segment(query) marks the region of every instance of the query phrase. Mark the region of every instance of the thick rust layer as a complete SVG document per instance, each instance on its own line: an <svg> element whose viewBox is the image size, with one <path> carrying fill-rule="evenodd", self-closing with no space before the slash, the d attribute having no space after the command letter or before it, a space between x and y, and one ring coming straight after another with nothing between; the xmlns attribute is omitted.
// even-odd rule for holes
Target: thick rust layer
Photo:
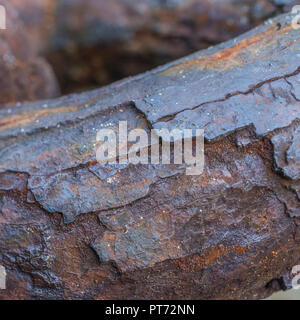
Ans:
<svg viewBox="0 0 300 320"><path fill-rule="evenodd" d="M287 276L292 267L300 261L299 230L300 217L299 178L300 167L299 146L300 108L299 59L300 45L299 32L291 27L292 16L284 15L236 39L133 78L127 79L96 91L17 106L8 114L6 109L0 112L0 262L7 270L7 290L0 292L1 298L126 298L229 299L246 298L257 299L267 296L279 288L277 280ZM190 177L185 175L185 166L165 165L124 165L106 166L98 164L95 157L96 131L102 128L117 128L120 120L127 120L129 128L188 127L205 128L205 167L202 175Z"/></svg>

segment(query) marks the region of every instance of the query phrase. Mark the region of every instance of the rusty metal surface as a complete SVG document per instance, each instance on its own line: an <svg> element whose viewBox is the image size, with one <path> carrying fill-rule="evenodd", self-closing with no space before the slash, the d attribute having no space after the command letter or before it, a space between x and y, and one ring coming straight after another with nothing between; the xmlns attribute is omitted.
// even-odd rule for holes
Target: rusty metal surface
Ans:
<svg viewBox="0 0 300 320"><path fill-rule="evenodd" d="M299 152L300 104L299 66L300 32L291 28L292 15L284 15L234 40L140 75L91 92L17 106L10 111L0 110L0 264L6 267L8 289L0 292L1 298L126 298L229 299L246 298L257 299L270 295L278 286L271 285L289 272L300 259L299 232L300 215L299 184L300 161ZM102 128L117 128L119 120L128 120L128 128L191 127L205 128L205 172L199 176L185 176L185 166L166 165L118 165L111 167L98 164L95 157L96 131Z"/></svg>

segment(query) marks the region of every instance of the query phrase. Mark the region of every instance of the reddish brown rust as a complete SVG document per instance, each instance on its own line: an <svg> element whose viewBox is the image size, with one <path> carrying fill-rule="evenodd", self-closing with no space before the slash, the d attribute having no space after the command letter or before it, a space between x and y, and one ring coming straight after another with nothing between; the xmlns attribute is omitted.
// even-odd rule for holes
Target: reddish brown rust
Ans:
<svg viewBox="0 0 300 320"><path fill-rule="evenodd" d="M8 114L5 109L0 112L0 265L5 266L7 273L7 289L0 292L1 299L10 298L149 299L257 299L265 297L281 287L273 283L287 281L289 272L300 260L299 232L300 216L299 184L300 72L300 33L291 27L292 15L284 15L234 40L174 62L139 76L127 79L96 91L17 106ZM124 165L106 166L98 164L95 157L96 131L103 128L117 128L120 120L128 120L128 128L156 128L199 127L205 129L205 167L202 175L193 177L185 175L185 166L171 165Z"/></svg>

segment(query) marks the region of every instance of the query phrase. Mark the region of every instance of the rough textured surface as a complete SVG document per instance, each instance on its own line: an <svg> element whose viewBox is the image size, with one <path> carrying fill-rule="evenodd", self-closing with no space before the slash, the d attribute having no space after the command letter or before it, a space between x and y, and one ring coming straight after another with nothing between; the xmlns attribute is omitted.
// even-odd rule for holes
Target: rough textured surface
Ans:
<svg viewBox="0 0 300 320"><path fill-rule="evenodd" d="M300 261L299 227L300 209L299 184L300 75L300 33L291 27L292 16L287 15L278 18L234 40L156 69L148 73L113 84L103 89L50 101L32 103L15 107L9 115L5 109L0 112L0 265L5 266L7 274L7 290L0 291L1 298L17 298L168 299L229 299L262 298L289 284L288 272ZM95 157L96 131L101 128L117 128L119 120L128 120L129 128L196 127L205 128L205 169L201 176L186 176L184 166L170 165L128 165L105 166L97 163Z"/></svg>
<svg viewBox="0 0 300 320"><path fill-rule="evenodd" d="M6 10L7 29L0 31L0 104L17 102L22 101L36 100L53 98L58 95L58 86L52 69L45 60L38 56L31 43L27 34L24 30L23 25L19 18L18 13L9 1L1 0L0 5L5 6Z"/></svg>
<svg viewBox="0 0 300 320"><path fill-rule="evenodd" d="M297 4L296 0L279 1L267 0L156 0L51 0L10 0L19 8L20 16L36 44L46 55L53 65L65 92L71 92L110 83L121 78L139 73L194 52L233 38L259 24L266 19L272 17L280 12L289 11L293 5Z"/></svg>

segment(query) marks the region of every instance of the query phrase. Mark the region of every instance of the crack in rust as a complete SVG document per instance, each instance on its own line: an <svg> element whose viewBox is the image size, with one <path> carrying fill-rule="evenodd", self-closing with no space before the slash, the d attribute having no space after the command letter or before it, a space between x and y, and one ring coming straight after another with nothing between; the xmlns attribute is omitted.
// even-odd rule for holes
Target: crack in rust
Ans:
<svg viewBox="0 0 300 320"><path fill-rule="evenodd" d="M160 122L169 122L173 120L177 115L182 113L186 111L192 111L197 109L205 105L213 103L224 102L231 98L232 97L240 95L247 95L253 92L264 85L270 83L283 79L287 81L287 77L288 78L292 77L300 73L300 65L295 71L289 74L282 76L274 77L272 78L259 83L259 84L253 86L247 91L241 92L239 91L232 93L227 94L224 99L213 100L201 103L201 104L196 106L192 108L188 108L184 109L172 114L163 117L159 119L152 123L153 125ZM292 94L295 99L295 100L299 101L296 97ZM288 83L291 85L289 82Z"/></svg>

